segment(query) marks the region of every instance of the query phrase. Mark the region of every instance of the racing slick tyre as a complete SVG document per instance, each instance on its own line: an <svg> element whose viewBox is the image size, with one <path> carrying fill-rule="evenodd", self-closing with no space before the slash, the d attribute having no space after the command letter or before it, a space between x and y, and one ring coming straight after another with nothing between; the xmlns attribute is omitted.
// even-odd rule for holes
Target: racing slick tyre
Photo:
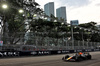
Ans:
<svg viewBox="0 0 100 66"><path fill-rule="evenodd" d="M77 56L77 59L74 60L79 62L83 60L83 59L80 55L78 58Z"/></svg>
<svg viewBox="0 0 100 66"><path fill-rule="evenodd" d="M82 58L75 59L77 60L75 61L79 62L83 60Z"/></svg>
<svg viewBox="0 0 100 66"><path fill-rule="evenodd" d="M87 58L90 59L92 58L91 55L88 55Z"/></svg>

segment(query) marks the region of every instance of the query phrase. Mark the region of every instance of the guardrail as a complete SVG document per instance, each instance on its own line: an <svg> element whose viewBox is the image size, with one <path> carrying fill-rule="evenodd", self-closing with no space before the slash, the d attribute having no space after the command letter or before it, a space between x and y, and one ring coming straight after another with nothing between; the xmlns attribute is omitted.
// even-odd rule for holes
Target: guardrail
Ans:
<svg viewBox="0 0 100 66"><path fill-rule="evenodd" d="M3 58L10 57L14 57L27 56L33 56L44 55L48 55L61 54L73 53L80 52L89 52L100 51L100 49L85 49L81 50L54 50L40 51L0 51L0 57Z"/></svg>

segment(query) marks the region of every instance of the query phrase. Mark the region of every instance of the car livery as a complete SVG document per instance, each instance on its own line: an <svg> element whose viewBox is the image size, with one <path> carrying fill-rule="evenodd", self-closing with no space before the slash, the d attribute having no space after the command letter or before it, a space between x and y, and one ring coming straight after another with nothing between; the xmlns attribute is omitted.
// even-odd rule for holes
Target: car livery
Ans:
<svg viewBox="0 0 100 66"><path fill-rule="evenodd" d="M62 60L67 61L77 61L88 60L92 58L90 54L86 52L82 53L83 52L80 52L73 55L74 56L65 55L62 59Z"/></svg>

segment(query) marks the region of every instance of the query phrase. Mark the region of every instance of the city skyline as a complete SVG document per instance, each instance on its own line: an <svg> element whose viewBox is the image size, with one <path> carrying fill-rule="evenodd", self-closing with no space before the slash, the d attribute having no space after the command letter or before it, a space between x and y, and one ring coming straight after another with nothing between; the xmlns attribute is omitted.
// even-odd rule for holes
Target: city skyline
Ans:
<svg viewBox="0 0 100 66"><path fill-rule="evenodd" d="M66 6L67 20L67 21L69 24L71 20L79 20L80 23L87 23L93 21L98 23L99 25L100 23L100 18L99 20L100 16L100 1L98 0L49 0L51 1L44 0L43 2L40 0L34 0L38 3L39 3L41 8L43 8L44 4L48 3L49 2L54 2L55 4L55 10L60 7L65 6Z"/></svg>

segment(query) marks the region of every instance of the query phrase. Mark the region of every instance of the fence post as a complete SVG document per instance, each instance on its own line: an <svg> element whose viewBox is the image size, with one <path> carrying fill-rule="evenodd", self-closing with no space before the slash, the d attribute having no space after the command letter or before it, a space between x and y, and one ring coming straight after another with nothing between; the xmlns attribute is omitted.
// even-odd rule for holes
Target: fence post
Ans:
<svg viewBox="0 0 100 66"><path fill-rule="evenodd" d="M84 39L83 42L83 50L85 48L84 45Z"/></svg>
<svg viewBox="0 0 100 66"><path fill-rule="evenodd" d="M87 42L87 50L88 48L88 40Z"/></svg>

